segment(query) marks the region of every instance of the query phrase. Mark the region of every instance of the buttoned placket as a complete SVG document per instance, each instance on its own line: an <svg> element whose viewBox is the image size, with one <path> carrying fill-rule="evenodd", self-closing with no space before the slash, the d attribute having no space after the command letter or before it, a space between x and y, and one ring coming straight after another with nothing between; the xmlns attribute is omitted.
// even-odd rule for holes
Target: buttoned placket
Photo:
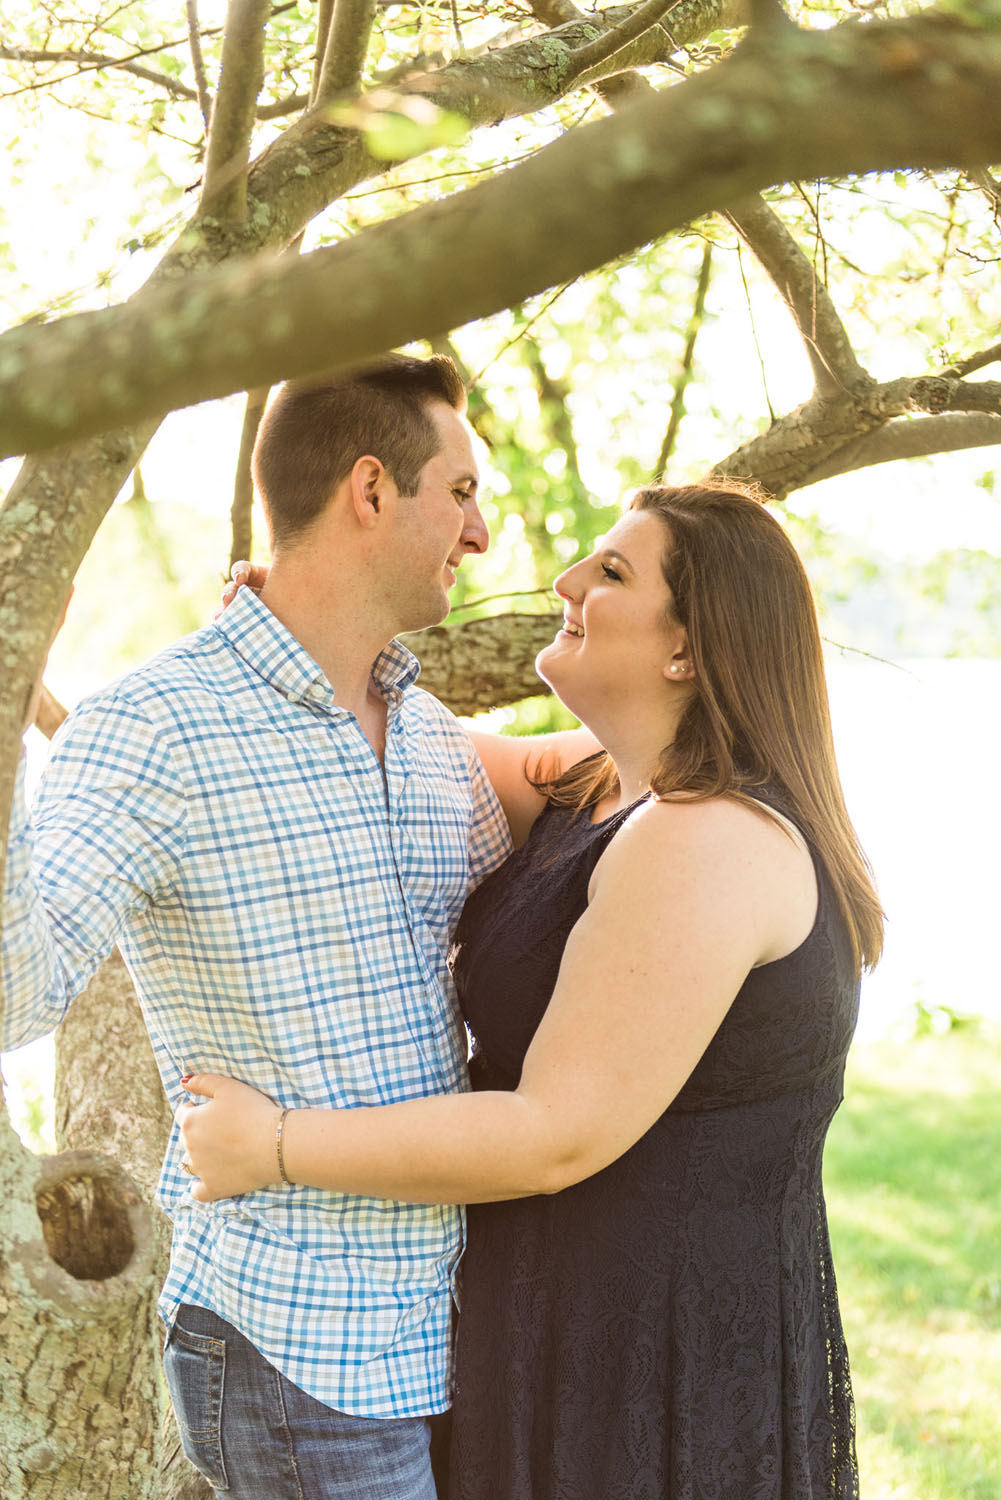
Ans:
<svg viewBox="0 0 1001 1500"><path fill-rule="evenodd" d="M398 829L405 817L404 799L410 774L407 765L407 733L403 718L403 696L398 687L390 687L386 693L373 675L373 684L387 701L386 739L384 757L382 762L361 727L356 715L337 703L331 686L324 677L318 676L309 685L300 698L316 716L340 722L355 742L356 755L355 770L367 779L378 776L385 834L408 937L422 983L425 1008L439 1038L443 1034L450 1050L451 1015L446 1013L447 999L443 993L438 1004L436 978L430 973L425 955L415 929L412 903L401 871L398 844ZM436 1079L442 1092L452 1092L454 1085L442 1068L437 1050L429 1053L418 1037L413 1036L425 1066Z"/></svg>

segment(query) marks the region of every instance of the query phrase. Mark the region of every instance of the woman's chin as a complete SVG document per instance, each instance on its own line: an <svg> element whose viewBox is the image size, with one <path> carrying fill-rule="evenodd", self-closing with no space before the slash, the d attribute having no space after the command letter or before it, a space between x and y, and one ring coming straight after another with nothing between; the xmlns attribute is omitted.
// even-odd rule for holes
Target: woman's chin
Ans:
<svg viewBox="0 0 1001 1500"><path fill-rule="evenodd" d="M561 642L558 638L539 652L535 660L535 673L556 695L573 714L578 712L568 697L568 692L572 695L571 685L562 669L567 653L561 649Z"/></svg>
<svg viewBox="0 0 1001 1500"><path fill-rule="evenodd" d="M559 675L558 664L551 659L558 654L558 642L554 641L543 648L537 655L535 659L534 668L537 675L544 683L555 691L557 690L553 677Z"/></svg>

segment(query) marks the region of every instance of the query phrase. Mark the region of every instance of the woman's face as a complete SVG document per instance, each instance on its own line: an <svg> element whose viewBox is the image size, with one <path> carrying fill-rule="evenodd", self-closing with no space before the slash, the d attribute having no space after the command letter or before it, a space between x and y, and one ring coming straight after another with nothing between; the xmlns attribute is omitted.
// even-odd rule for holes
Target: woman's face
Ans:
<svg viewBox="0 0 1001 1500"><path fill-rule="evenodd" d="M661 559L668 537L665 525L655 513L636 510L627 512L596 545L594 552L559 575L553 586L564 604L564 622L553 643L538 654L536 672L579 717L584 717L591 703L627 708L630 702L668 694L666 683L679 680L669 670L686 656L685 631L674 619L673 602L661 568Z"/></svg>

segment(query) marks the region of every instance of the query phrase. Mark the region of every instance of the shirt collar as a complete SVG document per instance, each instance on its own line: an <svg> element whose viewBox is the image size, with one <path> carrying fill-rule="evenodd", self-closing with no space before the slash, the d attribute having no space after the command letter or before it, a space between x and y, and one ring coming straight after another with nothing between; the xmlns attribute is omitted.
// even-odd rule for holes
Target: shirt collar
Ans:
<svg viewBox="0 0 1001 1500"><path fill-rule="evenodd" d="M322 670L299 642L248 587L241 587L232 603L224 610L214 625L240 658L267 683L291 702L312 701L323 698L334 704L333 690ZM397 640L392 640L373 662L372 675L387 701L392 701L417 678L420 668L416 657Z"/></svg>

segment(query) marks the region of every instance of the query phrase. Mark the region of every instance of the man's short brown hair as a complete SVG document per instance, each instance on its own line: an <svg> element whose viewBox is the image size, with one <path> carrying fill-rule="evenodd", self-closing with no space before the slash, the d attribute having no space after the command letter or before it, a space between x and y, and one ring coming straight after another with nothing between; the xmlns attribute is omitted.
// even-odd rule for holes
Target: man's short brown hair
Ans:
<svg viewBox="0 0 1001 1500"><path fill-rule="evenodd" d="M466 408L466 390L452 359L437 354L428 359L393 353L347 375L318 380L286 382L274 395L262 420L253 455L253 472L276 542L287 541L310 525L328 504L336 488L359 458L369 453L383 463L402 496L416 495L422 470L440 449L440 439L428 407L442 401L461 414Z"/></svg>

